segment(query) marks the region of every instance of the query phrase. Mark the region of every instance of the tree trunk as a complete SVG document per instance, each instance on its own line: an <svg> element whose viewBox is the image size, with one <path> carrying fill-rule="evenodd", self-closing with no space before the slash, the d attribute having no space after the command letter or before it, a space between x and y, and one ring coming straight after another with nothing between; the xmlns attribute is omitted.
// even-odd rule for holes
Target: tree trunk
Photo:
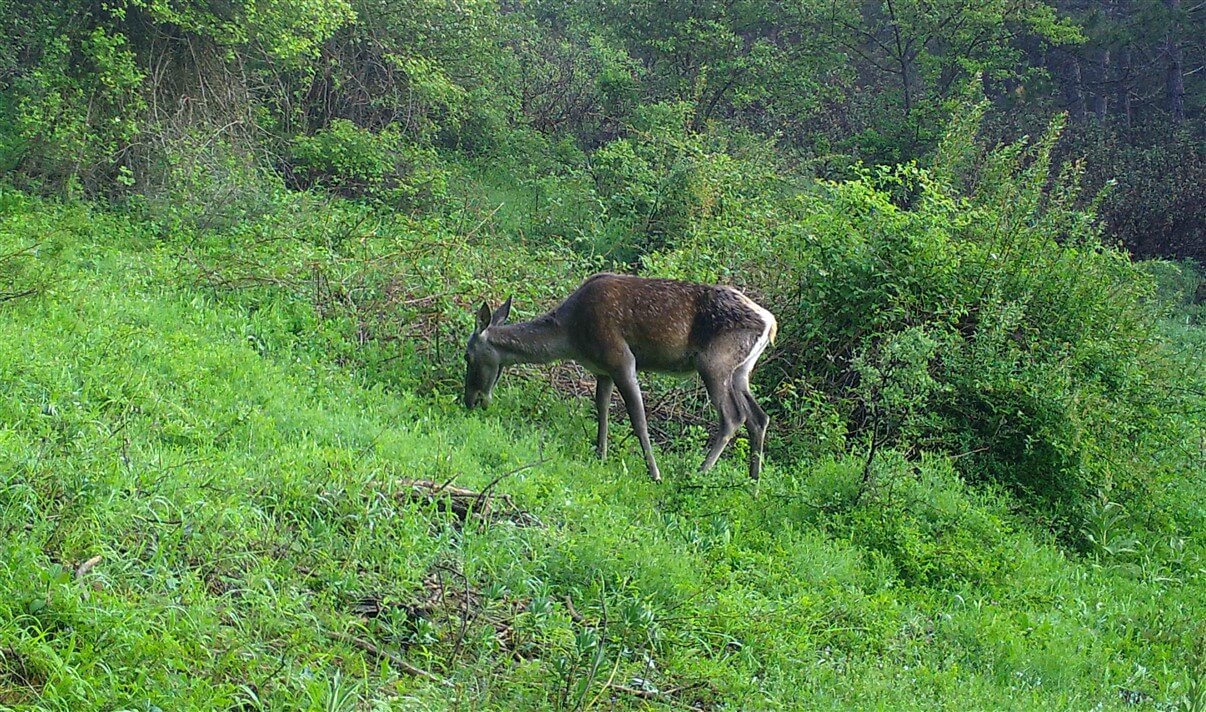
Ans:
<svg viewBox="0 0 1206 712"><path fill-rule="evenodd" d="M904 118L908 120L913 104L911 77L911 53L909 47L902 40L899 23L892 0L887 0L886 6L888 10L896 51L895 58L899 67L902 84L904 107Z"/></svg>
<svg viewBox="0 0 1206 712"><path fill-rule="evenodd" d="M1131 76L1131 50L1129 46L1124 46L1120 51L1120 59L1117 77L1117 97L1118 111L1122 118L1125 129L1130 130L1132 123L1132 86L1133 80Z"/></svg>
<svg viewBox="0 0 1206 712"><path fill-rule="evenodd" d="M1185 118L1185 108L1184 104L1185 94L1183 58L1183 51L1180 41L1180 20L1181 0L1164 0L1171 16L1166 43L1166 51L1168 59L1167 80L1166 84L1169 109L1172 120L1177 123L1183 122Z"/></svg>
<svg viewBox="0 0 1206 712"><path fill-rule="evenodd" d="M1076 122L1083 123L1086 117L1086 109L1081 68L1079 58L1073 55L1069 55L1065 64L1063 78L1065 101L1071 119Z"/></svg>
<svg viewBox="0 0 1206 712"><path fill-rule="evenodd" d="M906 120L911 112L913 102L912 95L912 88L910 76L910 68L906 59L902 57L899 61L900 71L902 82L904 109L904 113Z"/></svg>
<svg viewBox="0 0 1206 712"><path fill-rule="evenodd" d="M1097 78L1093 100L1093 105L1092 109L1097 121L1101 124L1105 122L1108 110L1109 81L1111 53L1109 47L1103 47L1097 52L1096 69Z"/></svg>

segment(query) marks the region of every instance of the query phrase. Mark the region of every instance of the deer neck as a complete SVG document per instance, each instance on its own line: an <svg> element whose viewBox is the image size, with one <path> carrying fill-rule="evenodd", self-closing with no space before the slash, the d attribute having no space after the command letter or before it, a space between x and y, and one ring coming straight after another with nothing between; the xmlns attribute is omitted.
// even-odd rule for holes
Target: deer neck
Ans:
<svg viewBox="0 0 1206 712"><path fill-rule="evenodd" d="M489 331L489 343L499 351L505 366L522 363L546 363L571 358L572 354L566 332L550 313L535 320L493 327Z"/></svg>

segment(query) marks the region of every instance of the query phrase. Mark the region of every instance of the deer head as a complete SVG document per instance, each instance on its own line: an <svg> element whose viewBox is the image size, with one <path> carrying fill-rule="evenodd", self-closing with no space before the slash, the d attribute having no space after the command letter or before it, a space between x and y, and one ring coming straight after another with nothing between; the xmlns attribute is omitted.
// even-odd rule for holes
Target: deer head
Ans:
<svg viewBox="0 0 1206 712"><path fill-rule="evenodd" d="M490 343L490 329L504 325L511 309L512 300L510 296L497 311L492 312L488 303L483 302L477 313L475 330L468 341L465 354L466 368L464 404L469 410L479 405L484 408L489 406L493 390L499 378L503 366L502 355L497 347Z"/></svg>

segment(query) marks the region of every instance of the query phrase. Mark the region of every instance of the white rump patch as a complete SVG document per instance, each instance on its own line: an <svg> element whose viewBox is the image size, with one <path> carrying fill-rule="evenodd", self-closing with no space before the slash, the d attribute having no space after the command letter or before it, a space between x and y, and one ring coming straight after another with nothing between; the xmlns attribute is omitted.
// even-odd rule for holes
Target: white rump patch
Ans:
<svg viewBox="0 0 1206 712"><path fill-rule="evenodd" d="M749 376L757 360L770 343L777 331L777 321L773 314L735 288L730 288L739 298L759 316L763 323L763 330L744 360L738 364L734 371L735 375L748 382Z"/></svg>

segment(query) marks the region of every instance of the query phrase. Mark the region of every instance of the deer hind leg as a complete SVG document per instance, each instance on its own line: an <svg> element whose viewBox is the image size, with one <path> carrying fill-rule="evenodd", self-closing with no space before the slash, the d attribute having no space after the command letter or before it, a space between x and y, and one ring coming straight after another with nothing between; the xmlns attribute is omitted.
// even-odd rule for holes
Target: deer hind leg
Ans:
<svg viewBox="0 0 1206 712"><path fill-rule="evenodd" d="M648 434L646 416L641 391L636 376L636 363L635 358L630 352L626 354L626 362L618 369L612 373L612 378L622 397L633 429L636 433L644 454L649 472L654 482L661 482L660 472L656 463Z"/></svg>
<svg viewBox="0 0 1206 712"><path fill-rule="evenodd" d="M724 365L703 364L700 373L711 400L719 415L720 420L718 430L710 443L709 452L699 471L706 472L713 467L725 448L747 417L744 401L735 397L733 386L733 371Z"/></svg>
<svg viewBox="0 0 1206 712"><path fill-rule="evenodd" d="M733 393L735 398L745 405L746 423L750 438L749 471L751 479L756 480L760 477L765 438L770 418L755 400L750 388L749 377L758 359L769 343L769 335L770 327L767 327L755 342L745 358L736 368L733 375Z"/></svg>
<svg viewBox="0 0 1206 712"><path fill-rule="evenodd" d="M755 480L759 479L763 456L765 437L770 418L756 401L749 387L748 372L740 369L734 374L734 394L745 403L747 416L745 422L750 436L749 473L751 479Z"/></svg>
<svg viewBox="0 0 1206 712"><path fill-rule="evenodd" d="M602 460L606 460L608 445L608 422L610 402L613 389L613 380L608 375L598 375L595 393L595 403L597 411L597 418L598 424L596 450L598 457Z"/></svg>

